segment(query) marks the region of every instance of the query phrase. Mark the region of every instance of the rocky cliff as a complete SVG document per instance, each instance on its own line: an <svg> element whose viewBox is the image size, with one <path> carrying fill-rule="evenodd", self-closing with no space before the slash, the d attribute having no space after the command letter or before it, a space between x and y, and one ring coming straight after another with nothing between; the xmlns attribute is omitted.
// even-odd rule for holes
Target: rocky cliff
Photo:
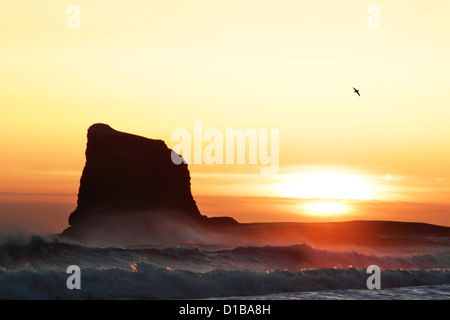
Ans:
<svg viewBox="0 0 450 320"><path fill-rule="evenodd" d="M177 165L172 162L171 151L162 140L154 140L118 131L105 124L94 124L88 130L86 156L86 162L80 182L77 207L69 216L69 227L63 232L62 236L79 240L118 239L127 239L132 242L136 239L158 241L164 242L167 238L181 240L194 240L188 238L204 231L199 229L238 225L232 218L208 218L200 213L191 192L190 183L190 174L185 163Z"/></svg>

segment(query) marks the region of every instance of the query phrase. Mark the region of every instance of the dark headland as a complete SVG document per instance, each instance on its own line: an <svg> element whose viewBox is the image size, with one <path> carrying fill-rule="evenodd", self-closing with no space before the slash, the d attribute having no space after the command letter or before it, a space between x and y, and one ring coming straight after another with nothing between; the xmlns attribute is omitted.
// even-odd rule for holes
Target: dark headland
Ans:
<svg viewBox="0 0 450 320"><path fill-rule="evenodd" d="M201 214L191 192L189 171L186 163L174 164L171 157L172 152L162 140L155 140L117 131L105 124L94 124L88 129L86 155L86 161L81 178L76 209L69 216L69 227L63 231L62 236L82 242L107 243L138 243L147 241L165 243L188 241L190 237L219 229L228 228L239 225L234 219L227 217L217 217L209 218Z"/></svg>
<svg viewBox="0 0 450 320"><path fill-rule="evenodd" d="M387 251L401 247L407 251L424 252L450 249L450 228L422 223L379 221L358 221L319 223L239 223L231 217L208 217L201 214L191 192L190 175L187 165L183 163L177 165L172 162L172 152L162 140L156 140L118 131L105 124L94 124L88 129L86 155L86 161L81 178L76 209L69 215L69 227L60 234L61 238L86 244L131 246L138 245L155 245L162 246L187 244L234 246L243 245L286 245L304 243L326 248L348 248L365 247L375 251Z"/></svg>

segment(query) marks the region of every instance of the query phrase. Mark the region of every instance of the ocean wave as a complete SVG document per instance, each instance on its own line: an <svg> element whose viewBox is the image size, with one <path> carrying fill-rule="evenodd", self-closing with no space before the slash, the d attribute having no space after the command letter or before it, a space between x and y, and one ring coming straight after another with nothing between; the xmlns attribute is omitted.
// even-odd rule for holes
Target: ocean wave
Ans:
<svg viewBox="0 0 450 320"><path fill-rule="evenodd" d="M294 272L306 269L323 268L365 268L374 264L385 270L390 269L450 269L450 251L424 255L370 255L352 251L337 252L317 249L305 244L286 246L266 246L240 247L224 250L206 250L190 245L183 247L153 248L130 248L90 247L72 243L60 242L55 238L34 237L19 237L4 239L0 244L0 267L9 270L19 270L42 271L48 270L63 271L69 265L75 264L83 268L98 268L107 269L114 268L130 270L132 263L143 262L162 268L169 267L174 270L186 270L196 272L206 272L214 270L246 270L254 272L263 272L273 270L282 270Z"/></svg>
<svg viewBox="0 0 450 320"><path fill-rule="evenodd" d="M27 270L11 271L0 271L0 299L190 299L241 296L248 296L312 291L355 289L366 289L366 281L368 276L364 270L352 268L346 269L335 269L323 268L298 272L278 271L264 273L234 270L235 271L215 270L204 273L200 273L183 270L171 270L159 268L144 262L136 263L134 270L112 269L101 270L89 268L81 270L81 290L69 290L66 286L66 281L69 275L63 272L51 271L36 272ZM450 284L450 272L443 270L384 270L381 276L382 289L389 288L428 285Z"/></svg>
<svg viewBox="0 0 450 320"><path fill-rule="evenodd" d="M406 287L386 288L382 290L352 289L344 289L294 292L290 292L270 294L251 296L239 296L216 298L214 299L239 300L298 300L450 300L450 284L441 284L439 285L427 285Z"/></svg>
<svg viewBox="0 0 450 320"><path fill-rule="evenodd" d="M381 283L383 288L450 284L450 251L429 255L389 256L369 255L353 251L337 252L317 249L307 245L238 247L231 249L203 249L191 244L182 247L144 248L91 247L60 241L56 238L37 236L16 236L0 238L0 299L139 299L204 298L264 295L313 291L359 289L365 289L368 276L365 269L374 263L382 268ZM67 275L66 270L69 265L78 265L81 269L81 290L69 290L66 286Z"/></svg>

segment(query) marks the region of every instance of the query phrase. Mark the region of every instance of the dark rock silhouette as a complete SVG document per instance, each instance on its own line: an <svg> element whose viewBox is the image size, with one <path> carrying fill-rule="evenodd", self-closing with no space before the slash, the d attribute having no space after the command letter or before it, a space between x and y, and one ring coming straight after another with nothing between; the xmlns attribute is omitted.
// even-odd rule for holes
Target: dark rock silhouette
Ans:
<svg viewBox="0 0 450 320"><path fill-rule="evenodd" d="M208 218L201 214L192 195L190 185L190 175L186 164L182 163L178 165L173 163L171 157L172 150L161 140L154 140L118 131L105 124L94 124L88 130L86 156L86 162L80 182L77 207L69 216L69 227L62 233L64 237L80 240L107 239L129 239L133 243L138 238L144 240L153 239L162 239L162 233L168 233L174 238L185 232L187 226L197 229L206 227L210 229L233 226L239 224L231 218Z"/></svg>

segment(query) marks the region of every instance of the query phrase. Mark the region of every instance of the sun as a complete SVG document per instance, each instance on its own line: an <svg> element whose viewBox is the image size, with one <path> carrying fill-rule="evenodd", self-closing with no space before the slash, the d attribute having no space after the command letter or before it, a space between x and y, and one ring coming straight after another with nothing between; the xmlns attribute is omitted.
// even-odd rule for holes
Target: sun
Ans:
<svg viewBox="0 0 450 320"><path fill-rule="evenodd" d="M339 200L367 200L375 198L375 188L368 178L361 175L349 173L327 172L325 173L288 174L287 174L283 182L278 187L278 192L281 196L293 198L312 199Z"/></svg>
<svg viewBox="0 0 450 320"><path fill-rule="evenodd" d="M279 196L288 198L301 199L300 206L300 212L313 216L320 217L327 217L347 214L351 210L353 201L361 201L375 199L380 196L379 192L380 188L373 176L367 173L343 168L325 167L320 168L313 168L309 170L303 170L305 173L286 173L276 186L276 190Z"/></svg>
<svg viewBox="0 0 450 320"><path fill-rule="evenodd" d="M347 204L331 201L317 201L309 203L303 205L303 209L305 210L307 214L317 216L327 216L339 214L344 214L348 212L349 208Z"/></svg>

